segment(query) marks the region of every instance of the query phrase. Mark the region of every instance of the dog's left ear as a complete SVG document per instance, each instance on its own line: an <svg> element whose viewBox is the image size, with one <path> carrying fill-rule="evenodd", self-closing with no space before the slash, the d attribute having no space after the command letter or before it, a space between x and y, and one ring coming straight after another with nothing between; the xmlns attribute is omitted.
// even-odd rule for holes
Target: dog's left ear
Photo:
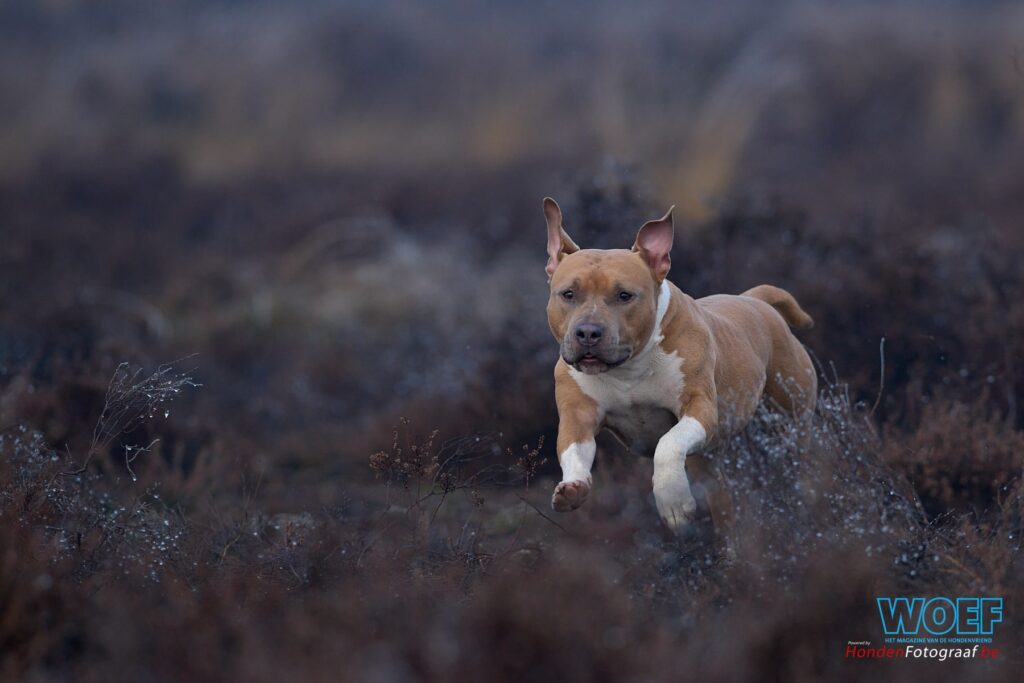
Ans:
<svg viewBox="0 0 1024 683"><path fill-rule="evenodd" d="M671 263L670 252L673 244L674 232L672 213L675 207L673 205L661 219L649 221L643 225L639 231L632 249L643 257L660 283L668 274Z"/></svg>
<svg viewBox="0 0 1024 683"><path fill-rule="evenodd" d="M547 251L549 258L546 268L549 281L561 260L566 255L579 251L579 248L562 227L562 215L558 205L551 197L546 197L543 201L543 208L547 224Z"/></svg>

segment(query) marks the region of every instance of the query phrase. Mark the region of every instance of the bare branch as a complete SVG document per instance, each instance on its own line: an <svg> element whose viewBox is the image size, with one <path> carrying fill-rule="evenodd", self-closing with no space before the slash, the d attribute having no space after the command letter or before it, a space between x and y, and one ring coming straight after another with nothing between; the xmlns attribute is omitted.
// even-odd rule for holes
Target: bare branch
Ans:
<svg viewBox="0 0 1024 683"><path fill-rule="evenodd" d="M141 368L131 371L127 362L121 363L114 372L107 389L103 410L94 428L90 447L80 468L65 473L72 475L83 474L96 453L105 452L118 436L128 433L162 412L166 418L169 414L166 405L175 399L184 388L201 386L192 380L191 371L183 372L176 370L176 361L158 367L150 376L144 376ZM134 481L135 477L129 465L137 456L129 458L128 452L138 450L134 447L126 447L126 463ZM148 450L153 443L138 452Z"/></svg>

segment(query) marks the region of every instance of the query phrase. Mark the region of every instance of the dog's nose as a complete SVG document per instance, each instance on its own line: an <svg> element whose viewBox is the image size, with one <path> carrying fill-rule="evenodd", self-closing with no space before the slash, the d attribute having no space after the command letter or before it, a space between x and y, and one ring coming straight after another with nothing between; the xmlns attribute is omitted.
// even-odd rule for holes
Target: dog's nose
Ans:
<svg viewBox="0 0 1024 683"><path fill-rule="evenodd" d="M578 342L584 346L594 346L599 342L603 334L603 326L591 323L579 324L575 331L575 336Z"/></svg>

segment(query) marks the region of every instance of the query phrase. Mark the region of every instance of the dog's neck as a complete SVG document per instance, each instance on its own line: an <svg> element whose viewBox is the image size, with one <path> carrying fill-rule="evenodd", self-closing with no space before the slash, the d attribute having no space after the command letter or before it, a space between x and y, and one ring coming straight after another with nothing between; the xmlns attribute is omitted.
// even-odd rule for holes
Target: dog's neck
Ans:
<svg viewBox="0 0 1024 683"><path fill-rule="evenodd" d="M657 297L657 302L656 315L651 335L640 352L634 355L627 364L634 360L638 360L644 357L656 346L664 339L662 328L662 324L665 316L668 310L671 297L671 291L669 282L667 278L662 280Z"/></svg>

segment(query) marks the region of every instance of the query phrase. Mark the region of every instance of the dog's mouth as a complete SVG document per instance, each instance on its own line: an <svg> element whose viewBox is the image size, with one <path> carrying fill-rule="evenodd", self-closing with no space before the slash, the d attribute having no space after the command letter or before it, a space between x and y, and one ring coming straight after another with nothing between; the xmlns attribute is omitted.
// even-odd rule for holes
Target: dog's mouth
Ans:
<svg viewBox="0 0 1024 683"><path fill-rule="evenodd" d="M592 375L601 373L622 364L630 356L626 355L621 359L614 361L607 361L592 353L588 352L579 357L575 362L570 363L572 367L581 372Z"/></svg>

